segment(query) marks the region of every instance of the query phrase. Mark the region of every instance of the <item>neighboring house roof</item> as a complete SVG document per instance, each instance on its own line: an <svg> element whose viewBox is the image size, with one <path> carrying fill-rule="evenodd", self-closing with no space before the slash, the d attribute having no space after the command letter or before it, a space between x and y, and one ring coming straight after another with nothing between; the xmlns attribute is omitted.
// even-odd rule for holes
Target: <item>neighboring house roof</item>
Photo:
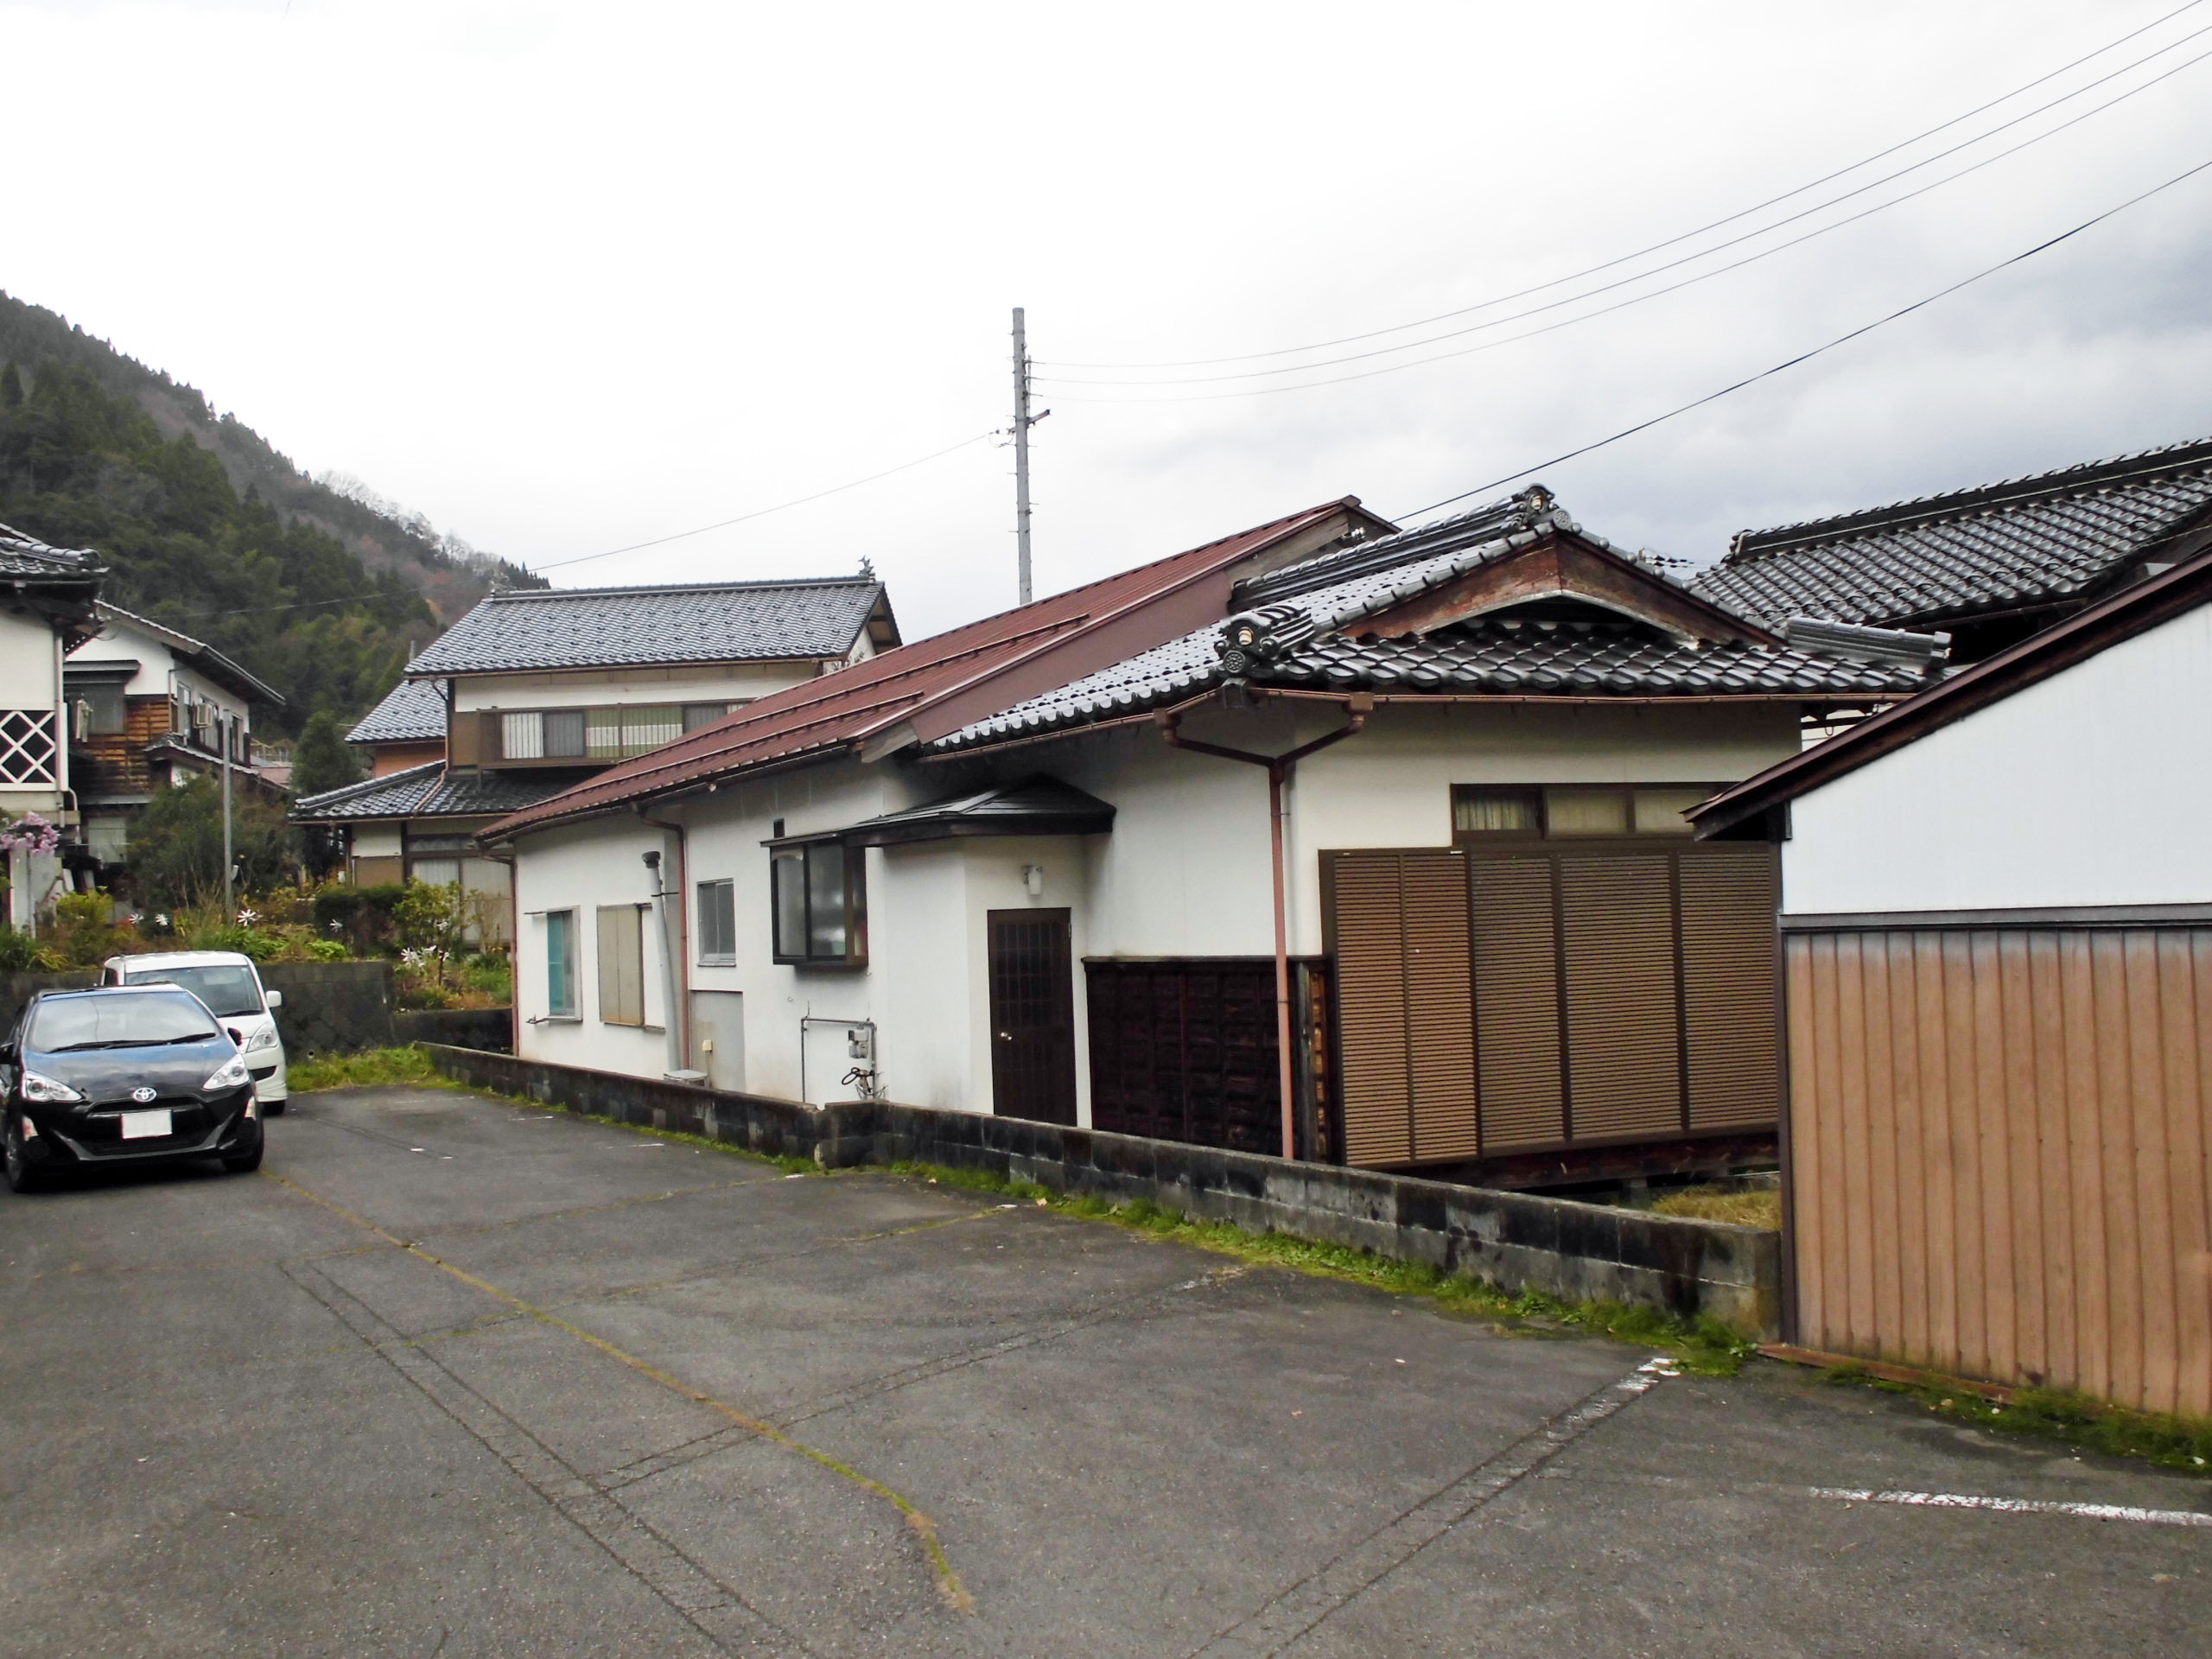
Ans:
<svg viewBox="0 0 2212 1659"><path fill-rule="evenodd" d="M753 582L589 589L518 590L492 593L408 666L410 678L645 664L842 658L851 650L874 614L889 620L884 587L870 575Z"/></svg>
<svg viewBox="0 0 2212 1659"><path fill-rule="evenodd" d="M194 669L241 696L280 709L286 705L283 696L221 651L165 625L130 612L103 600L95 607L101 622L118 622L152 636L190 664ZM73 668L98 669L102 659L93 658L80 664L65 663L65 672Z"/></svg>
<svg viewBox="0 0 2212 1659"><path fill-rule="evenodd" d="M2212 550L2206 550L2153 577L2144 580L1901 702L1745 780L1687 813L1700 836L1710 836L1748 822L1916 740L2212 601Z"/></svg>
<svg viewBox="0 0 2212 1659"><path fill-rule="evenodd" d="M347 734L346 742L367 744L388 742L443 741L447 734L448 708L442 683L435 680L403 680L376 706Z"/></svg>
<svg viewBox="0 0 2212 1659"><path fill-rule="evenodd" d="M1726 557L1694 582L1695 591L1771 626L1790 614L1887 626L1930 626L2084 599L2157 552L2162 543L2212 515L2212 438L1814 521L1738 534Z"/></svg>
<svg viewBox="0 0 2212 1659"><path fill-rule="evenodd" d="M1090 640L1118 640L1120 629L1139 626L1145 607L1349 517L1379 525L1352 498L1344 498L891 651L814 681L761 698L712 726L610 769L566 794L493 826L487 835L505 835L602 812L734 772L803 755L843 750L889 736L926 711Z"/></svg>
<svg viewBox="0 0 2212 1659"><path fill-rule="evenodd" d="M1063 781L1046 777L1033 778L862 821L842 831L838 838L855 846L884 846L952 838L996 836L1036 836L1104 833L1110 830L1116 808Z"/></svg>
<svg viewBox="0 0 2212 1659"><path fill-rule="evenodd" d="M576 781L577 774L569 771L448 772L445 761L437 760L295 801L288 816L296 821L331 823L427 817L476 817L513 813L563 791Z"/></svg>
<svg viewBox="0 0 2212 1659"><path fill-rule="evenodd" d="M0 524L0 576L54 580L79 581L103 574L99 556L89 550L65 550L56 548L3 524Z"/></svg>

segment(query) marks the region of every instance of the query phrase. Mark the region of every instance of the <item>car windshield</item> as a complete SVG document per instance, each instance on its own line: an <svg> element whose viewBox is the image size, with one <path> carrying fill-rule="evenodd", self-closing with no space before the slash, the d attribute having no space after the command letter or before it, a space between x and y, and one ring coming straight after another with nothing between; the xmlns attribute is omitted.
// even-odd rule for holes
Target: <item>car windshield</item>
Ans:
<svg viewBox="0 0 2212 1659"><path fill-rule="evenodd" d="M45 1052L105 1047L149 1046L201 1040L216 1037L219 1032L206 1008L191 996L181 993L71 996L41 1002L34 1016L27 1046Z"/></svg>
<svg viewBox="0 0 2212 1659"><path fill-rule="evenodd" d="M244 964L221 963L131 971L124 977L126 985L174 983L194 994L219 1017L258 1014L264 1010L260 990L252 969Z"/></svg>

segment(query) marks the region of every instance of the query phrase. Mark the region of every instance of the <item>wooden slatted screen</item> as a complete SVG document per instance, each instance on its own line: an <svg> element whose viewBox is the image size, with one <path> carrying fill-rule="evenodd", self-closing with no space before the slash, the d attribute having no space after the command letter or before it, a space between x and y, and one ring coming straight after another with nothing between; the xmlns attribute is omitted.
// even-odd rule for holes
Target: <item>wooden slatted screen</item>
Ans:
<svg viewBox="0 0 2212 1659"><path fill-rule="evenodd" d="M1474 915L1480 918L1472 939L1482 1149L1488 1153L1556 1144L1567 1139L1552 860L1541 856L1481 858L1470 861L1469 875Z"/></svg>
<svg viewBox="0 0 2212 1659"><path fill-rule="evenodd" d="M1086 960L1084 978L1090 1036L1092 1126L1097 1129L1274 1154L1281 1148L1280 1084L1273 963L1264 959Z"/></svg>
<svg viewBox="0 0 2212 1659"><path fill-rule="evenodd" d="M1471 1004L1470 907L1465 858L1454 850L1401 854L1400 874L1405 944L1404 971L1412 1157L1426 1161L1474 1157L1478 1151L1475 1039Z"/></svg>
<svg viewBox="0 0 2212 1659"><path fill-rule="evenodd" d="M1690 1129L1697 1131L1761 1125L1774 1122L1781 1091L1775 920L1779 898L1778 870L1772 848L1763 844L1714 845L1679 861L1681 955Z"/></svg>
<svg viewBox="0 0 2212 1659"><path fill-rule="evenodd" d="M1559 858L1563 976L1567 1000L1572 1137L1577 1140L1680 1135L1682 1128L1682 1096L1671 857L1665 852L1562 855Z"/></svg>
<svg viewBox="0 0 2212 1659"><path fill-rule="evenodd" d="M1332 949L1337 970L1338 1045L1345 1162L1363 1166L1402 1163L1412 1159L1411 1091L1408 1065L1405 933L1400 855L1347 853L1332 856Z"/></svg>

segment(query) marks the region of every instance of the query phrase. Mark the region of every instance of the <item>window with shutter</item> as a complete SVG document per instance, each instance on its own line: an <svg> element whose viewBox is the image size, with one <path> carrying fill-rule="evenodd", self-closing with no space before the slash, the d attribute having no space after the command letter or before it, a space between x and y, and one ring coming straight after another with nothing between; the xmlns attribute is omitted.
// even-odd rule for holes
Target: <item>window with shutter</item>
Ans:
<svg viewBox="0 0 2212 1659"><path fill-rule="evenodd" d="M644 1024L642 907L634 904L601 906L597 911L597 963L600 1020L604 1023L638 1026Z"/></svg>

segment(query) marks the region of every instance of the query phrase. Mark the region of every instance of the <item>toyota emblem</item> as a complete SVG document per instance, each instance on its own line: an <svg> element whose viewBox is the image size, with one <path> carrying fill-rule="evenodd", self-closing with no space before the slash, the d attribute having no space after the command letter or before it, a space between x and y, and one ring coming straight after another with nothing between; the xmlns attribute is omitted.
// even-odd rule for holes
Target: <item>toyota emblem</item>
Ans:
<svg viewBox="0 0 2212 1659"><path fill-rule="evenodd" d="M130 1097L134 1102L142 1103L150 1102L156 1097L156 1091L154 1088L141 1086L131 1090Z"/></svg>

